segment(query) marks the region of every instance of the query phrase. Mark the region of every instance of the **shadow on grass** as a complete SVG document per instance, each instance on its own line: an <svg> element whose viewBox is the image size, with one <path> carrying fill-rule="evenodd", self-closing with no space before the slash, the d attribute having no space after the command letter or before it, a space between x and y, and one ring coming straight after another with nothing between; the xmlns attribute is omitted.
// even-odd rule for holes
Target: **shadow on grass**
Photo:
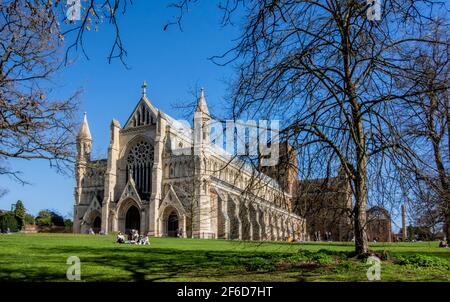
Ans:
<svg viewBox="0 0 450 302"><path fill-rule="evenodd" d="M114 244L106 238L99 241L95 238L86 237L76 245L65 244L62 237L56 246L53 240L49 243L29 244L25 246L16 240L4 241L3 250L0 250L0 281L66 281L67 260L68 256L78 256L81 261L82 281L187 281L191 280L214 281L246 281L259 280L270 281L275 278L280 281L287 279L294 281L307 281L316 277L335 276L334 270L338 261L346 261L352 253L352 247L344 243L326 243L308 251L308 246L314 247L315 243L302 244L228 241L222 246L220 241L209 249L202 249L199 241L192 241L192 246L189 240L175 241L164 240L155 245L150 246L122 245ZM310 259L327 260L330 256L333 260L327 265L319 265L311 263ZM411 256L417 253L413 251L391 251L392 256L400 255ZM443 254L439 251L427 251L425 254L448 258L450 253ZM343 278L355 268L353 262L342 277ZM290 256L302 254L306 257L291 258L292 262L286 261ZM164 244L178 244L178 247L157 246ZM267 246L276 246L268 250L257 248ZM229 248L232 244L232 250L220 250L224 248ZM358 280L356 276L350 276L351 280ZM192 248L185 250L186 245ZM356 263L358 268L363 264ZM378 250L384 248L377 245ZM199 244L198 249L194 244Z"/></svg>
<svg viewBox="0 0 450 302"><path fill-rule="evenodd" d="M157 281L162 280L167 281L176 280L203 279L211 281L219 280L225 276L237 280L242 276L248 274L264 274L268 271L253 269L252 263L255 258L271 263L281 258L292 254L286 254L263 252L259 253L242 251L238 252L232 251L212 251L196 250L184 251L179 249L116 245L111 247L64 246L48 247L33 247L33 256L28 256L30 265L12 265L12 263L20 263L20 259L10 255L3 255L1 263L9 264L0 268L0 281L14 280L21 281L66 281L66 269L70 266L65 263L68 256L79 256L81 263L82 279L88 281ZM312 269L305 267L305 271ZM298 272L303 268L296 268Z"/></svg>

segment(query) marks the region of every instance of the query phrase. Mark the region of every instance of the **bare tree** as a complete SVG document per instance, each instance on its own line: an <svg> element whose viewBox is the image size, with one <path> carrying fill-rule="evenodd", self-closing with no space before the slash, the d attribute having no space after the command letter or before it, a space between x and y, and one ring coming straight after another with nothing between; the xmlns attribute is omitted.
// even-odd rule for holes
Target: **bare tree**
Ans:
<svg viewBox="0 0 450 302"><path fill-rule="evenodd" d="M10 166L9 159L44 159L49 161L51 165L59 169L63 167L68 159L72 158L73 153L72 128L73 130L72 116L77 104L75 95L64 100L60 100L52 98L52 78L56 73L60 65L60 37L54 32L58 32L58 25L53 16L47 14L47 10L33 2L17 1L10 1L0 3L0 133L0 160L1 158L0 175L10 175L23 182L17 170Z"/></svg>
<svg viewBox="0 0 450 302"><path fill-rule="evenodd" d="M71 51L80 49L87 59L89 57L86 50L84 40L86 32L92 31L96 32L105 23L112 26L114 32L110 49L107 59L110 64L114 59L118 59L126 66L125 60L127 53L123 43L119 24L118 17L125 14L128 6L132 4L132 0L95 0L79 1L80 7L74 7L78 1L70 0L65 5L56 1L54 8L48 10L49 14L55 16L56 19L61 20L68 25L61 30L61 35L70 39L70 44L68 45L65 58L67 63ZM52 2L47 0L41 0L44 2Z"/></svg>
<svg viewBox="0 0 450 302"><path fill-rule="evenodd" d="M429 239L434 240L436 236L443 230L445 220L444 213L441 207L441 203L433 190L426 183L415 181L414 193L410 195L409 207L414 225L419 228L427 231L427 233L431 235ZM412 178L411 184L416 179Z"/></svg>
<svg viewBox="0 0 450 302"><path fill-rule="evenodd" d="M325 159L325 165L319 166L309 165L319 173L325 175L341 166L350 184L353 198L352 212L356 254L368 253L368 243L366 233L366 206L373 177L381 177L387 164L400 156L403 142L397 130L395 117L399 101L422 92L399 90L394 84L404 76L405 65L398 54L410 43L435 43L432 39L422 36L421 26L433 16L433 1L383 1L381 21L369 21L367 12L370 5L365 1L290 1L268 0L253 2L239 1L225 1L226 12L232 11L237 2L245 6L244 25L237 46L222 56L213 58L219 64L236 63L239 74L231 96L233 117L241 117L281 119L284 124L284 138L296 146L302 161L312 161L318 158Z"/></svg>
<svg viewBox="0 0 450 302"><path fill-rule="evenodd" d="M117 57L123 61L126 53L123 48L116 16L126 11L128 0L84 1L67 1L35 0L31 1L11 0L0 2L0 161L0 175L8 175L25 184L18 170L11 166L10 159L46 159L61 172L68 162L73 162L74 140L73 133L74 127L73 116L76 111L78 92L65 99L56 99L53 95L56 76L68 62L69 55L72 49L80 48L87 57L83 44L85 31L95 30L106 21L115 28L114 40L108 57L109 61ZM65 38L69 38L70 44L64 45Z"/></svg>
<svg viewBox="0 0 450 302"><path fill-rule="evenodd" d="M447 31L448 25L445 20L438 19L430 25L429 36L436 41L445 42L441 44L436 43L431 46L415 45L409 48L404 58L410 65L409 69L413 70L398 84L405 89L422 92L413 97L407 98L402 111L404 122L402 133L415 155L411 160L405 161L402 166L403 184L407 196L413 203L412 208L419 223L434 229L437 225L442 226L446 237L450 242L450 187L449 170L450 166L449 131L450 124L449 99L448 94L450 86L449 77L450 66L449 61L450 57L449 38Z"/></svg>

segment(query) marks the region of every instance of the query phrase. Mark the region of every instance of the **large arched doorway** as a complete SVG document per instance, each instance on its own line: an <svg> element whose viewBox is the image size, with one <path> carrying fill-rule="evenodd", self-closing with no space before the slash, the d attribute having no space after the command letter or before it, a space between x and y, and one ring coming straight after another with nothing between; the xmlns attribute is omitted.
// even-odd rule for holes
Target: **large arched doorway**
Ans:
<svg viewBox="0 0 450 302"><path fill-rule="evenodd" d="M139 210L137 207L133 205L128 210L126 214L125 221L125 231L127 234L132 230L140 230L140 215Z"/></svg>
<svg viewBox="0 0 450 302"><path fill-rule="evenodd" d="M97 233L99 233L101 230L101 218L98 216L97 215L95 219L94 219L92 227L94 232Z"/></svg>
<svg viewBox="0 0 450 302"><path fill-rule="evenodd" d="M172 211L169 215L167 221L167 226L168 236L171 237L176 237L178 236L179 228L179 219L177 213L174 211Z"/></svg>

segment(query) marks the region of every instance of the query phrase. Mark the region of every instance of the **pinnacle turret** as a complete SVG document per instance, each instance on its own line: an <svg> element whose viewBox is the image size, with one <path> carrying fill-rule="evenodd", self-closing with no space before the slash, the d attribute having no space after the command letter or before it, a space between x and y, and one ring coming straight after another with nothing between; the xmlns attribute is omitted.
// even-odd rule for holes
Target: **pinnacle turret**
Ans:
<svg viewBox="0 0 450 302"><path fill-rule="evenodd" d="M201 87L200 96L198 99L196 110L196 112L200 112L209 116L209 112L208 108L204 94L204 89L202 88Z"/></svg>
<svg viewBox="0 0 450 302"><path fill-rule="evenodd" d="M84 112L84 116L82 124L77 136L77 138L81 139L85 139L92 140L92 138L87 120L86 112Z"/></svg>

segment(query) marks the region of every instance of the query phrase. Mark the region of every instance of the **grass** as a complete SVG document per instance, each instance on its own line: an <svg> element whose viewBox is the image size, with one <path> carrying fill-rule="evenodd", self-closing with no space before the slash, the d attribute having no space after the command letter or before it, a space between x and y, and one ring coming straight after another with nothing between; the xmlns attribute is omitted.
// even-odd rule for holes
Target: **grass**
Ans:
<svg viewBox="0 0 450 302"><path fill-rule="evenodd" d="M15 234L11 235L0 235L0 281L66 281L67 257L78 256L81 261L81 281L367 281L366 272L369 267L364 261L352 257L353 246L349 243L302 243L234 241L170 238L151 238L151 246L125 245L114 244L114 236L100 236L65 234ZM438 248L438 242L421 242L417 243L371 243L371 250L387 255L381 264L381 281L450 281L450 249Z"/></svg>

